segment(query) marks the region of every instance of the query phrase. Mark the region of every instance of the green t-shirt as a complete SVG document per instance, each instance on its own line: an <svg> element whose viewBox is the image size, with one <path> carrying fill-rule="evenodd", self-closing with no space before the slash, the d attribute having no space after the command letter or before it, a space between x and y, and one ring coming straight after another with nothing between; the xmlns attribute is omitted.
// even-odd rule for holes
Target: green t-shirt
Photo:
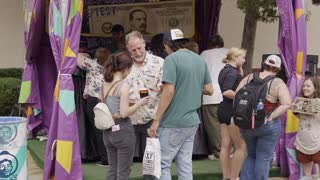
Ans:
<svg viewBox="0 0 320 180"><path fill-rule="evenodd" d="M162 118L160 123L160 127L173 128L182 128L191 127L200 123L199 116L198 118L197 110L201 105L201 98L203 86L207 84L211 83L211 79L209 71L206 63L202 57L196 54L189 50L181 49L167 56L164 62L163 71L163 83L169 83L175 86L174 96Z"/></svg>

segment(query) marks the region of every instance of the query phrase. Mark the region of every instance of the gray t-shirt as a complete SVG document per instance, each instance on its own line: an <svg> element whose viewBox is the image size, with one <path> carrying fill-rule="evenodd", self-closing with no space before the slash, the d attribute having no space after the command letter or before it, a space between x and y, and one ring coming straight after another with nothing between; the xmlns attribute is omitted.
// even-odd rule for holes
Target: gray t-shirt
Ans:
<svg viewBox="0 0 320 180"><path fill-rule="evenodd" d="M182 128L191 127L200 123L198 115L196 111L201 105L201 98L203 86L212 82L209 71L207 65L202 57L196 54L191 51L185 49L181 49L171 54L165 59L164 63L163 74L163 79L162 77L164 83L169 83L175 86L174 96L162 118L160 123L160 127L173 128Z"/></svg>

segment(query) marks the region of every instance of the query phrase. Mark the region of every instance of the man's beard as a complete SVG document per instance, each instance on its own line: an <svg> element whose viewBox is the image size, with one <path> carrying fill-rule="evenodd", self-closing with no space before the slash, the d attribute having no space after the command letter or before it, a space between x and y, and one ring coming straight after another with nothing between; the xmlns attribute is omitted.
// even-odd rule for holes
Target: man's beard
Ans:
<svg viewBox="0 0 320 180"><path fill-rule="evenodd" d="M139 57L135 57L133 58L135 62L142 63L144 61L146 54L145 52L145 54Z"/></svg>

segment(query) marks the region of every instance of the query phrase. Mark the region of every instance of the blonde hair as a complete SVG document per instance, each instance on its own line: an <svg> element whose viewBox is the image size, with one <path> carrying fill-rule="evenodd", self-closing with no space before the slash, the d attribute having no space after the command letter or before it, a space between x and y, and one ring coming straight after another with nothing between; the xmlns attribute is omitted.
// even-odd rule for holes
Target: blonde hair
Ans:
<svg viewBox="0 0 320 180"><path fill-rule="evenodd" d="M232 47L228 52L226 58L223 59L223 63L228 63L234 59L238 57L244 53L246 52L246 50L242 48L240 48Z"/></svg>

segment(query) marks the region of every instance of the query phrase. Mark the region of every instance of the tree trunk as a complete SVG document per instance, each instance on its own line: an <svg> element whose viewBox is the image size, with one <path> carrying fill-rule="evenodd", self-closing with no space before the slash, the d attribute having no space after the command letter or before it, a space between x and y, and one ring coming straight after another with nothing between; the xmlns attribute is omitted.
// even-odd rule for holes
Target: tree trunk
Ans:
<svg viewBox="0 0 320 180"><path fill-rule="evenodd" d="M256 34L257 24L257 20L253 15L248 12L245 16L244 27L243 31L242 42L241 47L247 50L246 57L246 62L243 67L244 73L245 76L251 72L252 72L252 65L254 49L255 38Z"/></svg>

